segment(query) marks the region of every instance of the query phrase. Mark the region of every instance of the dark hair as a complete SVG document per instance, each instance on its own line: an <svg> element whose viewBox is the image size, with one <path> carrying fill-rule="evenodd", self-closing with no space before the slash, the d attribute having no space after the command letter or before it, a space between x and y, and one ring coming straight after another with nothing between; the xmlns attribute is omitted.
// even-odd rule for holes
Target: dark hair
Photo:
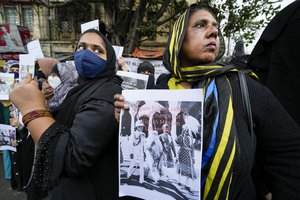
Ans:
<svg viewBox="0 0 300 200"><path fill-rule="evenodd" d="M147 71L151 73L152 74L156 73L155 72L154 66L149 62L147 61L145 61L140 64L139 65L137 69L137 73L139 73Z"/></svg>

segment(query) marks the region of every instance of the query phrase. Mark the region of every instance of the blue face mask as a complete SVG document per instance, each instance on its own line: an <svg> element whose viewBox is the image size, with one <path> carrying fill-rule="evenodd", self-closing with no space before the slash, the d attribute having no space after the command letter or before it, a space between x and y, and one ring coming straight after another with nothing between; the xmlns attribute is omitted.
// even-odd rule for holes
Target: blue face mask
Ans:
<svg viewBox="0 0 300 200"><path fill-rule="evenodd" d="M78 73L80 75L83 77L88 78L94 78L101 74L104 69L105 69L107 65L107 61L101 58L90 50L86 49L87 50L83 50L76 52L75 52L74 56L75 62L75 66Z"/></svg>

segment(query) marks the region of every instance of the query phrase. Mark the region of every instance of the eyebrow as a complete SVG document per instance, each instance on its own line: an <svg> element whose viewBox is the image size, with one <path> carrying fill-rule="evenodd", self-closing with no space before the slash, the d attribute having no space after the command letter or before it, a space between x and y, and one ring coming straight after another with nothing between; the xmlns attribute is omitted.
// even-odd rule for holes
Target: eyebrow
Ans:
<svg viewBox="0 0 300 200"><path fill-rule="evenodd" d="M201 18L203 19L199 19L194 22L194 24L199 24L197 23L202 22L206 24L210 21L209 20L205 18ZM213 21L212 24L213 26L217 27L220 25L215 21Z"/></svg>

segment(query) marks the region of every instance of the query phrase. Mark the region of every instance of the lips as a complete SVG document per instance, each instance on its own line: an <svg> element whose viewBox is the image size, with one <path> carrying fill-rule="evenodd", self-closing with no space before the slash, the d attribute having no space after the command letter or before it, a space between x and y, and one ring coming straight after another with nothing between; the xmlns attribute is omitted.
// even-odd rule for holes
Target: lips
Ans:
<svg viewBox="0 0 300 200"><path fill-rule="evenodd" d="M206 47L210 49L214 49L212 50L216 49L216 42L211 42L207 44Z"/></svg>

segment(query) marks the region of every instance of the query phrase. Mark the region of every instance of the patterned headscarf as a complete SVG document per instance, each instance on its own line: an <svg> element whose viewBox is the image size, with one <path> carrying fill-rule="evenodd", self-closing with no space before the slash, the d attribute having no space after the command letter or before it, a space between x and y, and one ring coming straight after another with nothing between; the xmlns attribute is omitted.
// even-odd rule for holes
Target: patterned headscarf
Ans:
<svg viewBox="0 0 300 200"><path fill-rule="evenodd" d="M51 74L53 66L56 64L60 63L59 62L57 59L51 58L40 58L42 59L38 59L37 62L41 70L46 77L47 77Z"/></svg>
<svg viewBox="0 0 300 200"><path fill-rule="evenodd" d="M48 103L49 107L49 109L51 112L55 112L59 107L61 105L70 89L71 89L77 85L78 74L74 65L66 63L61 63L57 64L57 69L59 74L58 74L61 80L61 84L56 88L54 89L53 96L49 101Z"/></svg>
<svg viewBox="0 0 300 200"><path fill-rule="evenodd" d="M180 64L179 55L181 49L190 15L190 10L195 8L199 10L204 9L210 12L215 16L212 8L206 5L197 5L193 4L189 9L178 18L173 27L172 33L170 34L167 47L164 53L163 62L165 66L172 75L168 83L169 89L185 89L179 84L182 80L194 83L199 83L198 87L203 87L204 91L204 135L204 139L201 172L201 186L203 199L219 199L221 194L225 194L228 198L233 171L234 159L236 152L237 141L236 138L236 130L233 113L231 84L224 73L234 70L232 66L225 66L214 63L181 68ZM219 58L223 55L220 55L216 58Z"/></svg>

